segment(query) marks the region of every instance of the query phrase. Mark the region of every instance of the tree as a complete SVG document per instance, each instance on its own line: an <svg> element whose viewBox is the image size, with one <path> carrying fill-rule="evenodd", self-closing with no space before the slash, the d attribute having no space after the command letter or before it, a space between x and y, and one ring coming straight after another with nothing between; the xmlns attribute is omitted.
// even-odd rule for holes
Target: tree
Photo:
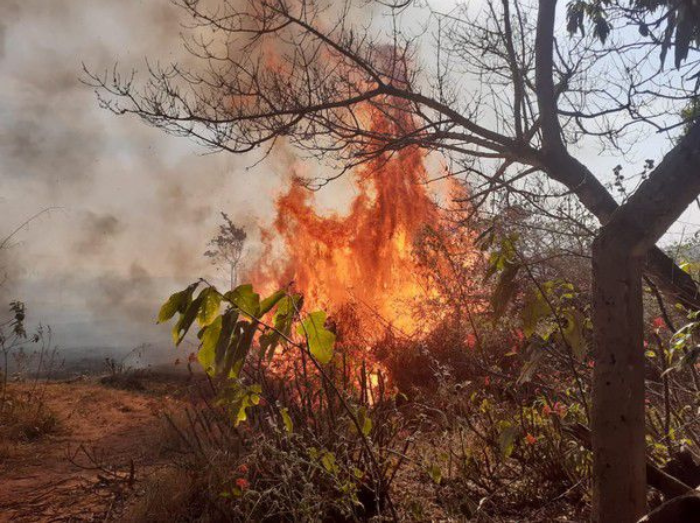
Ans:
<svg viewBox="0 0 700 523"><path fill-rule="evenodd" d="M190 137L216 150L243 153L259 149L267 152L280 138L337 167L329 178L304 180L313 189L359 164L411 147L440 152L450 159L453 174L465 176L472 186L469 204L477 211L496 195L517 199L533 211L564 220L560 203L572 194L602 223L594 245L596 367L594 373L593 434L595 481L594 521L635 522L645 509L644 386L642 334L641 276L644 271L668 298L694 310L700 307L698 285L654 244L700 190L696 168L700 159L700 123L677 117L695 95L697 62L691 44L697 37L689 1L674 3L640 0L629 5L613 0L576 1L568 5L569 30L584 29L590 20L595 28L590 35L557 33L557 0L541 0L536 8L514 0L490 0L477 16L467 5L445 13L425 8L425 24L412 31L406 21L416 3L410 0L375 2L375 13L387 14L387 24L362 23L362 2L345 1L341 6L309 0L220 0L212 10L195 0L178 1L199 29L188 42L188 48L199 61L199 68L151 67L148 80L142 86L118 73L88 74L104 106L120 114L136 114L147 123L174 134ZM577 148L594 142L622 155L633 144L638 132L668 132L688 125L688 132L621 206L599 177L575 155ZM677 48L675 71L657 67L671 45ZM370 114L382 114L388 123L379 130L365 125ZM436 53L427 65L421 52L428 48ZM433 36L433 43L420 48L421 35Z"/></svg>
<svg viewBox="0 0 700 523"><path fill-rule="evenodd" d="M232 290L236 287L238 278L238 270L244 251L245 242L247 238L247 234L243 228L235 225L226 213L221 212L223 223L219 225L218 234L211 239L208 244L210 248L203 255L211 259L213 263L220 264L227 273L229 278L230 289Z"/></svg>

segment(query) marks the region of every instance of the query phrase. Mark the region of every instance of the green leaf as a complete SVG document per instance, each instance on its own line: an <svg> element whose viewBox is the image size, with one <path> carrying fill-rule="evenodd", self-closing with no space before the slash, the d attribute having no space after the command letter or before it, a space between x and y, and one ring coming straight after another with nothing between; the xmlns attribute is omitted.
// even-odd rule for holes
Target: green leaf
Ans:
<svg viewBox="0 0 700 523"><path fill-rule="evenodd" d="M157 322L160 323L170 320L175 314L179 309L184 298L184 291L181 291L170 296L167 302L163 304L159 312Z"/></svg>
<svg viewBox="0 0 700 523"><path fill-rule="evenodd" d="M287 295L285 291L278 291L261 302L260 309L260 316L264 315L277 305L277 308L273 317L273 323L274 329L269 329L259 337L259 341L261 358L272 359L276 348L282 340L284 336L289 336L294 315L297 309L296 298Z"/></svg>
<svg viewBox="0 0 700 523"><path fill-rule="evenodd" d="M328 364L332 358L334 345L336 337L334 333L326 329L324 325L326 320L326 313L322 311L317 311L310 314L297 328L298 334L305 336L311 353L321 364Z"/></svg>
<svg viewBox="0 0 700 523"><path fill-rule="evenodd" d="M548 316L551 312L549 305L540 291L538 290L529 293L526 299L521 312L521 319L523 323L523 334L528 338L534 334L538 324L542 319Z"/></svg>
<svg viewBox="0 0 700 523"><path fill-rule="evenodd" d="M217 374L221 371L230 347L234 346L234 330L237 324L239 316L238 312L232 309L231 309L222 315L222 327L215 351L215 367Z"/></svg>
<svg viewBox="0 0 700 523"><path fill-rule="evenodd" d="M231 291L227 292L223 297L230 302L243 313L252 318L258 318L260 315L260 298L258 294L253 291L253 286L250 284L244 284Z"/></svg>
<svg viewBox="0 0 700 523"><path fill-rule="evenodd" d="M500 452L503 459L509 458L514 449L516 439L518 432L518 428L507 421L501 421L498 425L499 429L498 442Z"/></svg>
<svg viewBox="0 0 700 523"><path fill-rule="evenodd" d="M298 295L294 296L286 296L280 300L273 318L274 326L281 333L286 336L291 335L291 328L297 311L301 309L301 296Z"/></svg>
<svg viewBox="0 0 700 523"><path fill-rule="evenodd" d="M174 327L172 333L175 344L178 345L181 343L188 331L198 314L202 301L201 293L196 299L191 302Z"/></svg>
<svg viewBox="0 0 700 523"><path fill-rule="evenodd" d="M683 354L679 361L672 367L671 367L662 373L662 377L673 370L678 371L688 368L694 365L700 356L700 346L695 346Z"/></svg>
<svg viewBox="0 0 700 523"><path fill-rule="evenodd" d="M281 300L286 296L286 290L279 290L270 296L264 299L260 304L259 311L259 315L262 316L268 312Z"/></svg>
<svg viewBox="0 0 700 523"><path fill-rule="evenodd" d="M196 283L189 286L184 290L171 295L165 304L162 305L158 315L158 324L169 320L178 312L183 313L189 304L193 293L198 284Z"/></svg>
<svg viewBox="0 0 700 523"><path fill-rule="evenodd" d="M369 436L371 432L372 428L372 421L365 406L358 408L357 415L357 421L361 428L363 436Z"/></svg>
<svg viewBox="0 0 700 523"><path fill-rule="evenodd" d="M214 373L216 365L216 351L218 343L222 330L223 320L223 316L218 316L212 323L205 328L202 337L202 344L197 356L199 362L207 373L212 374Z"/></svg>
<svg viewBox="0 0 700 523"><path fill-rule="evenodd" d="M200 292L200 297L202 297L202 304L197 317L198 323L202 326L206 326L212 323L219 315L221 301L222 297L218 291L213 287L209 287Z"/></svg>
<svg viewBox="0 0 700 523"><path fill-rule="evenodd" d="M292 433L293 431L293 423L290 415L287 408L281 408L280 411L285 428L285 429L287 433Z"/></svg>
<svg viewBox="0 0 700 523"><path fill-rule="evenodd" d="M571 348L574 356L579 362L584 361L587 351L587 346L583 331L584 319L582 315L579 311L575 311L565 313L566 324L563 330L564 338Z"/></svg>
<svg viewBox="0 0 700 523"><path fill-rule="evenodd" d="M259 404L261 389L260 385L254 384L249 387L242 387L234 383L229 390L224 392L222 397L218 402L222 402L230 408L234 418L234 423L236 427L242 422L247 420L248 416L247 409L251 408Z"/></svg>
<svg viewBox="0 0 700 523"><path fill-rule="evenodd" d="M224 365L221 370L221 375L226 375L231 378L237 378L245 363L248 354L252 345L257 328L257 322L239 321L234 328L234 335L232 336L230 346L228 347Z"/></svg>
<svg viewBox="0 0 700 523"><path fill-rule="evenodd" d="M432 464L427 470L428 473L434 483L440 485L442 478L442 472L440 466L436 464Z"/></svg>
<svg viewBox="0 0 700 523"><path fill-rule="evenodd" d="M260 354L261 359L266 359L271 360L274 355L274 352L281 338L277 332L271 330L264 333L259 337Z"/></svg>
<svg viewBox="0 0 700 523"><path fill-rule="evenodd" d="M321 457L321 462L326 471L332 474L338 473L338 468L336 464L336 458L334 454L329 451L325 451Z"/></svg>

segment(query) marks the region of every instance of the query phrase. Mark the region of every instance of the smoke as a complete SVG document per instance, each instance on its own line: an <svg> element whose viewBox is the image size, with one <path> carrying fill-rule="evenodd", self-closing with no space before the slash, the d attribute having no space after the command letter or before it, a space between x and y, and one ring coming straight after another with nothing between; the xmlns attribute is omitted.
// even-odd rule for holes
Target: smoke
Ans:
<svg viewBox="0 0 700 523"><path fill-rule="evenodd" d="M84 214L82 219L81 228L74 243L74 250L85 256L96 255L102 254L106 249L113 245L116 238L124 229L118 218L111 214L104 214L100 215L88 210Z"/></svg>
<svg viewBox="0 0 700 523"><path fill-rule="evenodd" d="M215 231L221 209L253 233L258 220L272 219L275 188L280 181L266 166L245 170L245 163L226 155L209 155L187 140L169 137L135 119L121 118L99 108L93 91L79 80L83 63L96 70L118 62L121 69L145 70L145 58L164 63L188 59L180 40L181 12L167 1L95 2L91 0L4 0L0 28L0 154L0 239L29 217L44 208L57 208L26 225L9 248L0 250L0 282L4 273L9 279L0 289L0 308L12 298L26 301L31 322L51 324L58 344L68 349L101 347L123 352L144 341L168 347L169 329L153 324L159 306L169 294L203 275L216 281L216 270L203 255L208 240Z"/></svg>
<svg viewBox="0 0 700 523"><path fill-rule="evenodd" d="M119 311L127 321L129 325L140 324L145 320L155 321L156 311L153 307L152 297L157 296L158 288L157 282L152 278L148 270L141 265L135 262L131 266L127 275L123 276L116 274L107 274L95 279L95 288L93 292L86 296L86 301L89 308L96 311Z"/></svg>
<svg viewBox="0 0 700 523"><path fill-rule="evenodd" d="M182 12L167 0L103 2L83 0L4 0L0 25L0 203L0 238L41 209L56 208L23 228L12 248L0 250L0 279L6 272L9 281L0 287L0 308L12 298L26 301L30 321L53 325L56 342L64 348L126 350L144 342L169 347L169 329L154 324L154 315L167 296L201 276L224 285L224 279L203 255L223 210L247 230L249 237L248 256L242 262L251 273L261 247L256 242L259 224L270 225L276 217L275 199L290 182L289 176L298 160L286 146L279 147L269 162L247 169L257 158L238 159L224 154L211 155L185 139L169 137L133 118L120 118L99 108L93 91L80 81L83 64L95 72L116 64L127 73L133 66L143 79L146 56L151 63L187 62L190 58L180 40ZM321 209L348 212L355 188L343 180L315 195Z"/></svg>

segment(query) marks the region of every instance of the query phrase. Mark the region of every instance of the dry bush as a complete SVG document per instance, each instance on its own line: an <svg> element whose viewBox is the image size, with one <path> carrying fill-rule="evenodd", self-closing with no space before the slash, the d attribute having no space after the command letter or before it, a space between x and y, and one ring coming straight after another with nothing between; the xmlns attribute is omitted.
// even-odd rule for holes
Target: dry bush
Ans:
<svg viewBox="0 0 700 523"><path fill-rule="evenodd" d="M58 431L60 427L59 419L47 406L44 399L45 391L44 382L48 380L59 365L57 359L58 353L56 348L52 346L51 329L40 325L32 335L28 334L24 326L25 312L24 303L14 301L10 306L10 317L0 322L0 356L2 356L2 367L0 371L0 440L9 448L16 443L32 441Z"/></svg>
<svg viewBox="0 0 700 523"><path fill-rule="evenodd" d="M415 432L400 414L393 397L381 393L384 383L357 382L353 377L362 373L363 364L347 365L332 370L333 382L325 381L301 361L289 363L298 368L285 378L265 370L259 360L246 365L247 381L260 384L258 405L247 409L247 420L237 425L231 417L227 383L218 384L217 396L211 398L211 391L199 395L188 410L169 417L171 449L180 455L178 459L183 474L192 474L200 497L192 504L200 509L196 521L364 521L380 514L388 516L394 508L388 492L397 470L407 463L401 457L409 446L405 438Z"/></svg>
<svg viewBox="0 0 700 523"><path fill-rule="evenodd" d="M147 347L145 343L133 349L121 358L117 359L113 357L106 357L104 362L107 373L100 378L100 383L106 386L124 390L141 391L145 390L143 380L149 377L150 373L148 369L134 367L130 362L138 363Z"/></svg>
<svg viewBox="0 0 700 523"><path fill-rule="evenodd" d="M3 408L0 412L2 419L0 426L0 440L12 442L28 442L59 431L61 423L57 416L41 401L35 395L28 391L16 390L18 391L9 390L6 395Z"/></svg>
<svg viewBox="0 0 700 523"><path fill-rule="evenodd" d="M197 502L202 485L198 485L192 475L178 467L168 467L155 472L145 480L136 499L120 517L121 521L132 523L174 523L192 521L197 517L201 516L201 508Z"/></svg>

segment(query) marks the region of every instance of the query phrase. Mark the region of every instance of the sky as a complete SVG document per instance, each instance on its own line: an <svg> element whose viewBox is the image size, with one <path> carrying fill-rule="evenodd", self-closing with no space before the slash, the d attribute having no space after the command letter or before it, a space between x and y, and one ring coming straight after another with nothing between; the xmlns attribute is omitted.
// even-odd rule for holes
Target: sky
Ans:
<svg viewBox="0 0 700 523"><path fill-rule="evenodd" d="M10 280L0 288L0 304L19 297L27 303L30 321L52 325L55 342L66 351L123 352L145 342L164 348L170 336L166 328L153 323L159 305L169 294L200 276L218 277L203 253L218 224L218 212L223 210L254 234L274 217L274 197L287 187L294 156L287 150L277 151L268 161L251 168L256 158L210 153L182 138L170 137L131 118L119 117L99 108L92 89L80 82L82 63L95 72L118 62L121 69L144 68L144 59L170 61L183 59L178 11L165 0L0 0L0 137L0 239L42 209L50 209L21 230L0 261ZM341 180L318 196L323 206L341 206L351 188ZM609 172L618 160L601 156L593 149L579 151L601 172ZM693 232L698 212L690 210L666 239ZM638 153L640 162L649 148L664 148L659 138L652 138Z"/></svg>

